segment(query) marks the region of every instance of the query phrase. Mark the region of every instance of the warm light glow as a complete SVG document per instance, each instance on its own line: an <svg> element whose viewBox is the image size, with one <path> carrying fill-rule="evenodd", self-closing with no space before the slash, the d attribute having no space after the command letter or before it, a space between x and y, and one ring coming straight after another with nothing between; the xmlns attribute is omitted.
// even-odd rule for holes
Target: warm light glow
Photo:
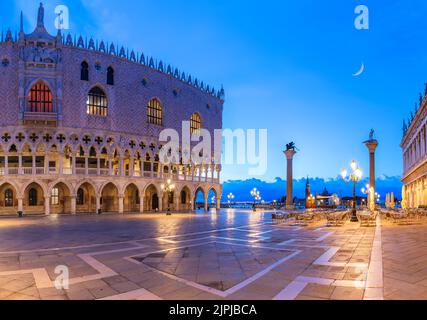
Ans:
<svg viewBox="0 0 427 320"><path fill-rule="evenodd" d="M341 172L341 174L342 178L346 178L347 177L347 173L348 173L346 169L343 169Z"/></svg>
<svg viewBox="0 0 427 320"><path fill-rule="evenodd" d="M359 179L361 179L362 175L362 170L358 168L356 168L354 172L355 176Z"/></svg>
<svg viewBox="0 0 427 320"><path fill-rule="evenodd" d="M355 171L357 168L357 164L354 159L351 163L351 165L350 165L353 171Z"/></svg>

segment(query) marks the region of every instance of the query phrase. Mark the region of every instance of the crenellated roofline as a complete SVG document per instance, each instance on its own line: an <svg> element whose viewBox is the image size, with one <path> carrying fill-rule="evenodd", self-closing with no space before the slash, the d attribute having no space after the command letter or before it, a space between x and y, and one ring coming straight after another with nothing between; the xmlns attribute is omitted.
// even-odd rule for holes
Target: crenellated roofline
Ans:
<svg viewBox="0 0 427 320"><path fill-rule="evenodd" d="M112 43L84 38L81 36L73 36L69 34L63 37L59 29L56 38L61 41L63 46L78 48L109 55L127 60L131 62L138 63L152 69L173 77L206 93L224 102L225 98L225 91L222 86L219 91L194 77L175 67L153 57L145 56L143 52L137 53L133 50L126 49L122 46L120 47ZM37 17L37 25L33 33L26 35L23 29L23 19L21 14L20 32L12 34L10 29L5 33L1 32L0 44L7 43L17 43L23 36L25 39L38 38L45 38L51 40L56 39L46 31L44 24L44 9L41 2Z"/></svg>

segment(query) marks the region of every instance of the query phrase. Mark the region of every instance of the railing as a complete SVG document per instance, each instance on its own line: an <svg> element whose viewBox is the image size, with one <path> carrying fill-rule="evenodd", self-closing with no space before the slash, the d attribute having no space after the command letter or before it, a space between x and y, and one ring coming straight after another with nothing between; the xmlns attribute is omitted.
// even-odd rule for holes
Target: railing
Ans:
<svg viewBox="0 0 427 320"><path fill-rule="evenodd" d="M91 176L97 176L98 174L98 169L96 168L88 168L88 175Z"/></svg>
<svg viewBox="0 0 427 320"><path fill-rule="evenodd" d="M86 175L86 169L84 168L76 168L76 175Z"/></svg>
<svg viewBox="0 0 427 320"><path fill-rule="evenodd" d="M19 173L19 168L8 168L8 175L18 175Z"/></svg>
<svg viewBox="0 0 427 320"><path fill-rule="evenodd" d="M73 171L72 173L72 168L63 168L62 170L62 174L65 175L72 175ZM50 168L53 169L54 169L55 173L57 173L55 168Z"/></svg>
<svg viewBox="0 0 427 320"><path fill-rule="evenodd" d="M140 178L168 179L169 178L174 181L204 182L219 183L219 179L215 178L195 175L194 177L191 175L164 173L143 171L141 176L141 170L137 170L133 172L133 177ZM0 170L0 176L15 175L45 175L46 171L44 167L36 167L34 172L33 167L7 167L9 168L2 167ZM75 168L75 174L80 176L120 176L120 172L119 169L112 169L111 175L110 174L110 168ZM53 167L49 167L47 172L51 175L58 175L59 172L58 168ZM73 168L62 168L62 175L73 175ZM126 170L124 175L130 177L130 170Z"/></svg>

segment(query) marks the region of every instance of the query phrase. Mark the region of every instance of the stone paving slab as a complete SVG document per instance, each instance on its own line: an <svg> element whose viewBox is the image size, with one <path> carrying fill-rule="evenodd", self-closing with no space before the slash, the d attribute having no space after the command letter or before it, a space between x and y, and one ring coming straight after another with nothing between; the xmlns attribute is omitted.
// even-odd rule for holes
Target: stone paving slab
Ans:
<svg viewBox="0 0 427 320"><path fill-rule="evenodd" d="M348 223L341 227L327 228L325 220L303 227L290 224L271 224L271 212L232 211L228 210L216 214L154 215L127 215L48 217L0 220L0 299L88 300L101 299L177 299L228 300L249 299L260 300L283 299L357 300L362 299L427 299L427 225L424 221L412 226L398 226L384 220L379 227L361 227L357 224ZM56 269L59 265L68 267L71 285L58 291L53 285L58 276Z"/></svg>

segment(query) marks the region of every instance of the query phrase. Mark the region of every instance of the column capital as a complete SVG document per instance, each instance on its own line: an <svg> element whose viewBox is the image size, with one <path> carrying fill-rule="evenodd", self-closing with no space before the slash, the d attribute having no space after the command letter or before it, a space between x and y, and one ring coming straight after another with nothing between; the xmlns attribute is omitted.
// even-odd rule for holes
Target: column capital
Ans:
<svg viewBox="0 0 427 320"><path fill-rule="evenodd" d="M288 160L292 160L295 155L297 152L294 150L291 149L289 150L284 151L284 153L286 157Z"/></svg>
<svg viewBox="0 0 427 320"><path fill-rule="evenodd" d="M369 150L370 153L375 153L376 148L377 148L379 143L378 142L377 140L367 140L369 141L365 141L364 143Z"/></svg>

